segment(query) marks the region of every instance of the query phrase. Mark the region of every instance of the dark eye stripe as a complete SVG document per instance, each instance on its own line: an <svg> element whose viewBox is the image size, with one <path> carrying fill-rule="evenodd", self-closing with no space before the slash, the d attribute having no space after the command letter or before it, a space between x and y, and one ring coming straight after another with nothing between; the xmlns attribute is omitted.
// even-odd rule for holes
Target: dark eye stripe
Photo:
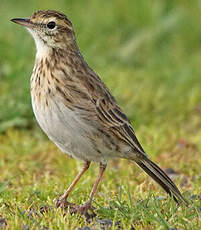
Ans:
<svg viewBox="0 0 201 230"><path fill-rule="evenodd" d="M37 27L37 26L43 28L47 28L47 24L43 23L38 23L30 22L31 24ZM67 29L65 28L64 27L60 25L56 25L57 27L57 29Z"/></svg>

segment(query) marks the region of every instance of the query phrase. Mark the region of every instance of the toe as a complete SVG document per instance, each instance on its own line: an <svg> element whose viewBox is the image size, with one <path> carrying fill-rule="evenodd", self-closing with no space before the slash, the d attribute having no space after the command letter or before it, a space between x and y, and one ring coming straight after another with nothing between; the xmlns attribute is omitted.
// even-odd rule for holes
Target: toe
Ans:
<svg viewBox="0 0 201 230"><path fill-rule="evenodd" d="M75 204L68 202L66 199L62 198L61 199L57 198L55 203L55 207L58 208L67 209L69 206L70 208L75 206Z"/></svg>
<svg viewBox="0 0 201 230"><path fill-rule="evenodd" d="M80 214L85 216L87 220L90 219L94 218L96 215L94 211L94 209L96 208L92 207L91 202L88 202L83 205L77 206L75 206L70 208L70 212L71 214L80 213Z"/></svg>

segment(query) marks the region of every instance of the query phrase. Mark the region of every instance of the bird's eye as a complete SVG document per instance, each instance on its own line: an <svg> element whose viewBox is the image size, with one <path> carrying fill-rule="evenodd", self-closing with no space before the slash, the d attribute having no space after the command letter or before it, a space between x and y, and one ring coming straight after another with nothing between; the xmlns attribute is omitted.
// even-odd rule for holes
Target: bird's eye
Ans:
<svg viewBox="0 0 201 230"><path fill-rule="evenodd" d="M57 24L53 21L50 21L47 25L48 28L50 29L54 29L56 25Z"/></svg>

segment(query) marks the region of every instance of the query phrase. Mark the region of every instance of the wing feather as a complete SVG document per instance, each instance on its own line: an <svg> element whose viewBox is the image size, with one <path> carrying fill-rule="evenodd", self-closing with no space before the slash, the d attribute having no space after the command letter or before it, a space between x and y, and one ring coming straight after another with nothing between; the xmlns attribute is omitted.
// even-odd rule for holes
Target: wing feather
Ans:
<svg viewBox="0 0 201 230"><path fill-rule="evenodd" d="M118 138L119 138L131 146L134 150L143 154L144 155L145 153L142 147L136 137L134 131L130 122L127 117L121 110L119 106L112 100L107 100L104 98L100 98L96 101L96 105L97 115L104 124L108 129L113 130L113 134L117 136L118 134Z"/></svg>

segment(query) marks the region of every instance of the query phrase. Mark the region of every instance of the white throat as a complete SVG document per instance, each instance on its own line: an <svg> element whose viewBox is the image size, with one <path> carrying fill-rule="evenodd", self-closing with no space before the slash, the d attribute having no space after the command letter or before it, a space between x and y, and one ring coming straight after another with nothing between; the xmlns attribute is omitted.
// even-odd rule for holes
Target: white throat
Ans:
<svg viewBox="0 0 201 230"><path fill-rule="evenodd" d="M28 28L27 29L34 39L36 47L37 52L36 53L36 58L45 58L43 57L48 56L50 48L49 50L49 47L44 42L38 35L36 32Z"/></svg>

